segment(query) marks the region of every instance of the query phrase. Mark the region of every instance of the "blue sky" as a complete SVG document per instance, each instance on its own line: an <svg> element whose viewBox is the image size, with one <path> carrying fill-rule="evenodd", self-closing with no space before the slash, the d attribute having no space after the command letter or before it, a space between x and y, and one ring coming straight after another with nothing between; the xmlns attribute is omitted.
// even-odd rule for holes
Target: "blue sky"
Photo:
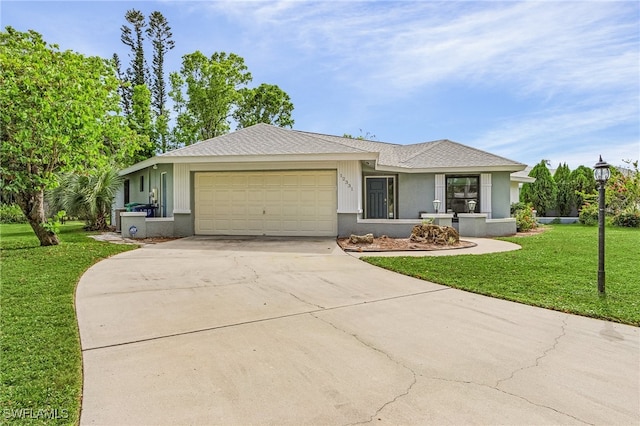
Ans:
<svg viewBox="0 0 640 426"><path fill-rule="evenodd" d="M582 164L592 167L600 154L612 165L622 165L625 159L638 160L640 156L640 8L637 1L561 1L503 2L483 1L443 2L421 1L279 1L223 2L201 1L69 1L1 1L0 6L0 26L12 26L21 31L32 29L42 34L47 41L84 54L110 58L116 52L126 63L128 51L119 38L127 9L139 9L146 15L155 10L161 11L171 25L177 47L168 54L166 71L178 71L182 55L199 50L208 56L217 51L233 52L243 57L253 76L252 87L264 83L277 84L290 95L294 104L295 129L332 134L375 135L375 140L405 144L442 139L449 139L532 165L546 158L553 166L566 161L572 169Z"/></svg>

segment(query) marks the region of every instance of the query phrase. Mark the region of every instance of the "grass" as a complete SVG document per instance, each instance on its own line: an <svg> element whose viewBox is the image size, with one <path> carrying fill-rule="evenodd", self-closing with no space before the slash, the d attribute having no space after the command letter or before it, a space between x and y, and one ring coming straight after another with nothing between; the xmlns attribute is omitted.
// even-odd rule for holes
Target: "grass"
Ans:
<svg viewBox="0 0 640 426"><path fill-rule="evenodd" d="M500 238L521 245L521 250L503 253L436 257L372 257L362 258L367 262L396 272L475 293L565 312L640 326L640 276L638 270L640 263L640 229L607 227L605 234L606 240L606 297L599 297L597 289L598 228L580 225L552 225L544 232L533 236Z"/></svg>
<svg viewBox="0 0 640 426"><path fill-rule="evenodd" d="M61 226L61 242L58 246L42 247L28 225L0 225L0 254L1 258L0 291L0 424L78 424L82 385L82 357L74 305L75 288L82 274L92 265L101 259L133 248L132 246L104 243L88 238L79 222Z"/></svg>

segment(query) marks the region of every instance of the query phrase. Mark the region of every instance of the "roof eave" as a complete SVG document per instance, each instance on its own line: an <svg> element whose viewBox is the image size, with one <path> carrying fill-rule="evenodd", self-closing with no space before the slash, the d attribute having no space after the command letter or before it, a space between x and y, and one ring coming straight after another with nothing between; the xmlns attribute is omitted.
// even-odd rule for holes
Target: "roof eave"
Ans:
<svg viewBox="0 0 640 426"><path fill-rule="evenodd" d="M520 171L525 169L527 165L521 164L490 166L475 166L453 167L412 168L408 168L382 165L378 163L375 168L380 171L403 173L440 173L438 174L447 173L467 173L490 172L509 172L511 173Z"/></svg>
<svg viewBox="0 0 640 426"><path fill-rule="evenodd" d="M156 156L133 165L118 172L122 176L139 171L157 164L180 164L191 163L195 164L206 163L232 163L236 162L249 163L272 162L290 162L295 163L299 162L320 161L348 161L371 160L377 161L379 154L371 152L363 152L359 153L329 153L307 154L281 154L259 155L239 155L177 156Z"/></svg>

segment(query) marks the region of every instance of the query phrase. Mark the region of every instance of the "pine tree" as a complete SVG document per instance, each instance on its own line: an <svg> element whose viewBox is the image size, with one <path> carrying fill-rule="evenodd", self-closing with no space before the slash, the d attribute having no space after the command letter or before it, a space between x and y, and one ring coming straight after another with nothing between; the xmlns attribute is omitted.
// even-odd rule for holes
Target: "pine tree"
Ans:
<svg viewBox="0 0 640 426"><path fill-rule="evenodd" d="M566 163L559 165L553 177L557 186L556 209L559 216L566 216L570 215L574 205L574 193L570 178L571 171Z"/></svg>
<svg viewBox="0 0 640 426"><path fill-rule="evenodd" d="M540 216L545 216L547 212L555 207L557 194L557 186L547 166L547 161L543 160L535 166L528 175L537 179L532 183L525 183L522 189L521 196L522 202L531 203Z"/></svg>
<svg viewBox="0 0 640 426"><path fill-rule="evenodd" d="M582 165L571 172L570 177L572 192L574 199L574 204L579 211L585 202L583 194L589 195L596 193L596 184L592 169Z"/></svg>
<svg viewBox="0 0 640 426"><path fill-rule="evenodd" d="M164 72L164 59L167 52L175 47L172 37L171 29L165 17L158 11L153 11L149 18L149 26L146 31L153 45L153 55L152 70L151 93L152 97L151 106L155 116L155 132L157 149L161 152L166 152L168 148L168 136L169 132L168 127L169 112L166 108L167 94Z"/></svg>
<svg viewBox="0 0 640 426"><path fill-rule="evenodd" d="M131 84L131 90L136 86L147 84L147 78L148 72L144 56L144 29L146 24L144 15L139 10L131 9L126 12L125 17L128 23L133 26L133 30L125 24L121 28L121 41L131 49L133 56L130 67L127 70L127 77Z"/></svg>

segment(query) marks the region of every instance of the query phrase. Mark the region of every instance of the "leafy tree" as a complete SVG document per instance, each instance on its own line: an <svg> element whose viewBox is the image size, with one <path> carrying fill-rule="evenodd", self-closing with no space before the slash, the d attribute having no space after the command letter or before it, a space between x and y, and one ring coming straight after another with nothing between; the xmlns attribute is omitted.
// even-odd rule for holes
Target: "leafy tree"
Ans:
<svg viewBox="0 0 640 426"><path fill-rule="evenodd" d="M233 118L238 122L238 129L247 127L260 123L272 124L281 127L292 127L294 123L291 114L294 108L289 95L277 86L263 83L259 87L250 89L246 88L240 89L241 98L238 107L233 114Z"/></svg>
<svg viewBox="0 0 640 426"><path fill-rule="evenodd" d="M570 178L571 171L566 163L559 165L553 177L554 180L557 186L556 209L560 216L567 216L571 213L574 203L575 197Z"/></svg>
<svg viewBox="0 0 640 426"><path fill-rule="evenodd" d="M139 161L152 157L155 152L155 148L152 139L153 130L151 118L151 95L149 90L146 85L139 85L134 88L132 99L132 111L128 118L129 123L129 127L139 135L143 137L145 141L141 151L139 151L136 160Z"/></svg>
<svg viewBox="0 0 640 426"><path fill-rule="evenodd" d="M0 179L2 190L12 193L42 245L56 245L59 241L54 231L46 226L44 206L44 191L57 185L57 174L79 170L89 165L99 165L113 158L123 163L129 162L138 148L136 135L129 131L119 114L117 89L118 83L111 62L97 57L87 57L71 51L60 51L56 45L48 45L36 31L22 33L8 26L5 32L0 32L0 61L2 68L0 75L0 158Z"/></svg>
<svg viewBox="0 0 640 426"><path fill-rule="evenodd" d="M67 173L60 177L60 185L51 191L47 193L47 198L52 207L58 210L65 210L69 215L84 218L86 222L86 230L108 230L107 219L110 215L112 202L123 179L118 175L117 168L109 166L82 174L74 173Z"/></svg>
<svg viewBox="0 0 640 426"><path fill-rule="evenodd" d="M243 58L233 53L216 52L209 58L197 51L183 56L183 63L180 73L171 73L170 78L172 88L169 95L174 100L174 108L177 113L177 122L174 135L178 143L188 145L197 141L212 138L227 133L230 127L229 119L234 108L242 98L239 90L253 79L248 71Z"/></svg>
<svg viewBox="0 0 640 426"><path fill-rule="evenodd" d="M164 59L167 52L175 47L171 30L165 17L158 11L153 11L149 18L149 26L147 29L147 34L151 40L153 48L152 77L151 88L152 100L151 104L155 115L155 130L157 150L164 153L168 150L169 122L169 112L166 107L167 97L167 93L164 72Z"/></svg>
<svg viewBox="0 0 640 426"><path fill-rule="evenodd" d="M532 183L524 183L521 193L521 201L532 204L540 216L545 216L547 211L551 210L555 205L557 194L557 187L547 166L547 161L543 160L535 166L528 175L537 179Z"/></svg>
<svg viewBox="0 0 640 426"><path fill-rule="evenodd" d="M635 212L640 211L640 171L638 167L638 162L626 161L632 168L626 169L611 167L611 175L606 184L605 191L606 202L608 209L613 215L617 215L623 212Z"/></svg>
<svg viewBox="0 0 640 426"><path fill-rule="evenodd" d="M593 171L591 168L581 165L571 172L570 177L571 186L573 191L574 199L574 204L578 210L581 210L586 201L585 195L595 194L596 190L596 183L593 175Z"/></svg>

